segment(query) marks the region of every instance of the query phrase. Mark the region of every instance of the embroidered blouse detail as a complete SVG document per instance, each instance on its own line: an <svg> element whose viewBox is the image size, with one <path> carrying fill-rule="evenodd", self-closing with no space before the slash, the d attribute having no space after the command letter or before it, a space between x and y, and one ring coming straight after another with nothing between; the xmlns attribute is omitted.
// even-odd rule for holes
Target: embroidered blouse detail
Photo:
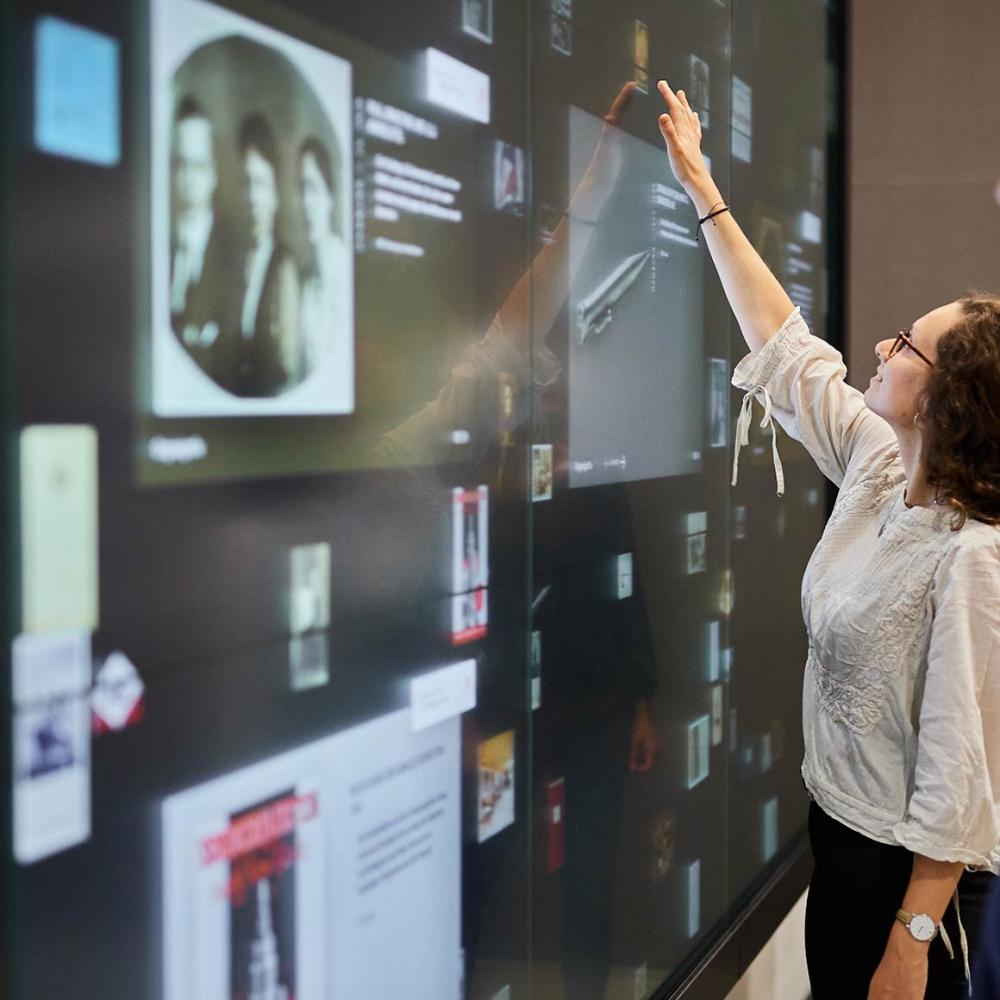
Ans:
<svg viewBox="0 0 1000 1000"><path fill-rule="evenodd" d="M802 607L809 642L803 698L804 759L801 771L808 791L827 813L876 841L901 845L926 856L1000 873L1000 530L971 520L957 533L950 530L950 511L904 505L905 474L892 428L865 406L862 394L845 383L846 370L839 352L809 333L797 307L763 348L737 364L732 383L747 393L737 427L737 449L746 444L753 398L762 402L765 426L773 419L806 447L825 475L840 488L840 495L803 577ZM771 441L780 494L783 486L775 441Z"/></svg>

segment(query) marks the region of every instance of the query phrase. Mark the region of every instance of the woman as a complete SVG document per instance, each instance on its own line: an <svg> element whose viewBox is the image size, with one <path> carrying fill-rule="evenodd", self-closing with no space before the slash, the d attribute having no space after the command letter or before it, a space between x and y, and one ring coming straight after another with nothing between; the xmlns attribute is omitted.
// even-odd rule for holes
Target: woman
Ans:
<svg viewBox="0 0 1000 1000"><path fill-rule="evenodd" d="M243 120L238 135L245 212L246 242L234 311L236 321L220 336L211 368L216 381L235 395L243 397L274 397L295 383L293 364L298 326L299 294L298 271L292 254L279 235L281 175L278 143L273 129L264 115L254 112Z"/></svg>
<svg viewBox="0 0 1000 1000"><path fill-rule="evenodd" d="M347 335L340 294L346 267L346 248L337 231L337 187L333 164L326 146L317 137L309 137L301 144L299 152L299 176L303 214L310 255L309 265L304 274L302 284L300 345L302 353L299 363L300 378L305 378L315 370L330 352L332 342Z"/></svg>
<svg viewBox="0 0 1000 1000"><path fill-rule="evenodd" d="M672 170L692 200L732 308L752 353L737 366L733 382L747 393L737 432L737 450L745 443L753 398L765 405L764 427L774 415L808 450L841 492L803 580L803 606L809 642L804 689L804 781L812 799L809 825L815 863L807 907L806 949L814 1000L912 1000L965 996L968 992L969 942L975 940L984 892L1000 867L1000 529L1000 300L977 295L937 308L876 346L877 370L863 396L846 384L840 354L810 334L794 305L747 240L713 184L700 150L701 127L684 94L658 84L669 111L659 119ZM780 494L782 469L774 451Z"/></svg>

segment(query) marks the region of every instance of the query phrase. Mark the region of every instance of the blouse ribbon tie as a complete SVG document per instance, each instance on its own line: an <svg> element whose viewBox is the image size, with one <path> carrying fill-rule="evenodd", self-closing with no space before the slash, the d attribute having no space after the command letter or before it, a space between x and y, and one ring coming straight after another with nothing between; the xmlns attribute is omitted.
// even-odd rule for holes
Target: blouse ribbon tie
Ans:
<svg viewBox="0 0 1000 1000"><path fill-rule="evenodd" d="M752 406L754 398L758 399L765 412L759 426L764 430L770 426L772 437L772 453L778 497L783 496L784 490L784 476L777 445L777 432L772 413L772 403L768 391L762 386L755 386L747 391L743 400L736 427L736 436L731 486L737 486L739 454L742 447L749 445L749 428L752 418Z"/></svg>

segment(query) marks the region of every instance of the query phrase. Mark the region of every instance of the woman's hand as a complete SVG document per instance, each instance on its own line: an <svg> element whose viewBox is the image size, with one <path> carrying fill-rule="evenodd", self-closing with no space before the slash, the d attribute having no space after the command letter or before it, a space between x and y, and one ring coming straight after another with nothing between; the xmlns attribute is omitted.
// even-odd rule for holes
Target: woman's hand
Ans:
<svg viewBox="0 0 1000 1000"><path fill-rule="evenodd" d="M671 168L678 182L686 189L692 184L702 181L708 177L707 165L700 148L702 133L699 117L690 107L683 89L674 93L665 81L660 80L658 88L667 106L668 112L659 116L659 127L666 145Z"/></svg>
<svg viewBox="0 0 1000 1000"><path fill-rule="evenodd" d="M621 149L623 133L618 126L633 97L637 86L631 81L624 84L611 103L605 116L597 145L572 201L573 214L588 221L595 219L615 186L622 166L622 153Z"/></svg>
<svg viewBox="0 0 1000 1000"><path fill-rule="evenodd" d="M891 940L869 986L868 1000L924 1000L928 977L928 966L927 947L911 940L898 946Z"/></svg>

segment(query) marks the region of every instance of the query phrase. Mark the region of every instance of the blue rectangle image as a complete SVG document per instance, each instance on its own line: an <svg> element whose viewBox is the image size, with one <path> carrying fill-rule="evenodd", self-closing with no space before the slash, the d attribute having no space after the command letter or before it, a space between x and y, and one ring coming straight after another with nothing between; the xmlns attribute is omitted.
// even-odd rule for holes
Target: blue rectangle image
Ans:
<svg viewBox="0 0 1000 1000"><path fill-rule="evenodd" d="M101 165L112 166L120 160L120 114L119 47L117 40L93 30L52 17L43 17L37 24L35 42L35 104L34 125L35 145L44 152Z"/></svg>

